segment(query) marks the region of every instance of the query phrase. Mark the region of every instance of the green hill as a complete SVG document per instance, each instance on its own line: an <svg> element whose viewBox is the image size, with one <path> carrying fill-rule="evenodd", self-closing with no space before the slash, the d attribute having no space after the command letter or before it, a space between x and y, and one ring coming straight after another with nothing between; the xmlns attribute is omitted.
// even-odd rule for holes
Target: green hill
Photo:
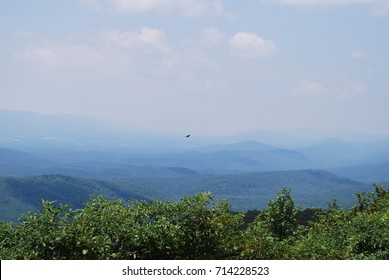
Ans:
<svg viewBox="0 0 389 280"><path fill-rule="evenodd" d="M259 172L225 175L215 175L197 174L186 169L176 167L172 169L175 175L133 176L129 175L121 183L104 180L89 179L60 175L49 175L18 177L0 177L0 220L14 220L25 212L36 209L40 200L56 201L63 204L71 204L75 207L80 207L82 202L88 201L90 195L102 195L109 199L113 198L145 200L159 199L164 200L177 200L184 196L210 191L219 199L226 199L231 203L233 210L242 211L253 209L261 209L266 207L268 202L280 188L284 186L292 189L296 202L306 208L314 207L325 208L328 202L335 198L341 206L348 208L356 203L354 193L370 190L371 185L352 180L321 170L303 170ZM178 175L177 171L182 173Z"/></svg>
<svg viewBox="0 0 389 280"><path fill-rule="evenodd" d="M62 204L71 204L75 208L80 208L82 203L89 200L91 195L103 195L111 199L118 198L128 200L134 199L137 200L149 200L156 197L141 188L128 184L115 183L99 180L92 180L75 177L56 175L43 175L41 176L13 177L0 177L0 220L16 220L24 212L36 210L39 206L38 202L41 200L56 201Z"/></svg>
<svg viewBox="0 0 389 280"><path fill-rule="evenodd" d="M238 210L258 209L265 208L268 202L283 185L292 189L296 203L301 204L304 208L315 207L327 207L327 203L335 197L341 206L348 208L356 203L354 192L368 191L372 186L369 184L363 183L345 178L332 173L321 170L292 170L290 171L252 172L248 173L225 175L208 175L200 174L193 176L169 177L154 177L152 176L128 179L134 184L141 184L146 186L151 190L159 191L171 199L176 200L185 195L193 195L199 192L211 191L217 198L221 199L226 198L232 205L233 209Z"/></svg>

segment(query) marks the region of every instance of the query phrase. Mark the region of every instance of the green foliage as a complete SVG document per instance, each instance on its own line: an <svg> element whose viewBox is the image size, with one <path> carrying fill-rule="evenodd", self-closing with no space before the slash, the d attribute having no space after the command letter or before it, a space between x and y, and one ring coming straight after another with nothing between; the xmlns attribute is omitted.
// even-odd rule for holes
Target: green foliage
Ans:
<svg viewBox="0 0 389 280"><path fill-rule="evenodd" d="M375 192L363 193L356 194L359 202L358 205L349 210L344 210L335 205L327 211L323 211L318 219L307 232L296 240L296 244L293 248L293 258L300 259L389 259L389 191L385 190L381 187L375 186Z"/></svg>
<svg viewBox="0 0 389 280"><path fill-rule="evenodd" d="M268 208L260 212L253 223L249 226L244 235L244 241L241 252L241 258L248 259L275 259L284 258L284 248L286 244L286 239L296 234L298 222L297 221L297 214L299 213L299 209L295 207L290 194L291 190L284 187L276 196L275 200L268 201Z"/></svg>
<svg viewBox="0 0 389 280"><path fill-rule="evenodd" d="M109 200L102 196L94 196L79 209L75 210L66 205L58 205L54 202L41 201L42 210L35 213L29 212L22 216L21 222L15 225L11 223L0 223L0 259L7 259L389 259L389 191L376 185L374 192L356 194L359 203L348 211L338 206L335 200L330 203L328 209L313 209L303 214L309 216L303 225L297 221L304 211L295 206L290 189L284 188L276 195L275 199L268 202L268 207L259 212L253 221L245 224L242 213L233 213L227 201L217 201L211 193L202 193L192 196L187 196L176 202Z"/></svg>
<svg viewBox="0 0 389 280"><path fill-rule="evenodd" d="M99 194L110 199L118 199L124 197L129 199L146 200L153 199L152 195L145 191L141 187L128 184L88 179L77 177L58 175L43 175L39 176L17 177L0 177L0 220L15 221L24 213L38 210L37 203L41 199L49 201L57 200L64 204L70 204L77 208L82 207L81 201L88 201L91 194Z"/></svg>
<svg viewBox="0 0 389 280"><path fill-rule="evenodd" d="M102 195L108 199L164 200L168 199L176 201L185 196L194 195L200 192L210 191L217 197L226 198L234 211L245 211L256 208L263 209L267 207L267 202L275 197L279 187L283 185L293 186L293 193L296 198L296 203L301 204L304 208L313 207L326 207L326 202L335 197L343 207L352 207L358 200L350 194L357 191L359 192L371 190L369 185L345 179L324 171L316 170L302 170L258 172L223 175L197 174L190 175L174 172L180 167L168 168L161 168L128 166L123 166L119 169L114 163L107 166L104 172L89 174L90 170L100 170L101 166L97 164L89 167L81 165L79 171L71 169L58 170L59 173L72 174L74 176L55 175L0 177L0 220L15 221L24 213L38 210L37 201L43 199L49 201L57 200L64 204L70 204L75 208L84 207L81 203L89 200L89 195L94 194ZM87 179L96 177L103 180ZM83 162L90 161L83 158ZM72 165L68 168L77 168ZM55 169L49 171L56 173ZM156 170L165 171L160 173ZM0 174L2 169L0 165Z"/></svg>
<svg viewBox="0 0 389 280"><path fill-rule="evenodd" d="M29 212L22 216L22 223L15 228L13 228L10 224L3 223L0 232L3 250L2 254L6 254L4 258L15 259L58 259L62 254L64 249L61 240L68 223L69 218L72 214L72 210L67 206L55 206L54 202L40 201L43 208L42 212L33 213Z"/></svg>
<svg viewBox="0 0 389 280"><path fill-rule="evenodd" d="M297 216L299 209L295 208L293 200L290 194L291 190L283 187L281 191L277 193L276 197L274 201L269 201L268 208L263 211L259 217L260 222L264 223L264 226L268 228L272 235L280 240L282 240L294 234L297 228Z"/></svg>
<svg viewBox="0 0 389 280"><path fill-rule="evenodd" d="M235 254L235 240L243 223L243 215L233 214L230 210L230 206L226 201L216 202L210 193L201 193L191 197L185 197L178 202L162 202L158 201L148 202L131 201L127 204L120 200L107 200L101 196L93 197L90 202L85 203L84 209L73 211L66 206L55 207L53 202L42 202L43 210L35 214L29 213L25 215L21 224L14 228L9 224L2 224L0 232L2 251L0 257L8 259L199 259L228 258Z"/></svg>

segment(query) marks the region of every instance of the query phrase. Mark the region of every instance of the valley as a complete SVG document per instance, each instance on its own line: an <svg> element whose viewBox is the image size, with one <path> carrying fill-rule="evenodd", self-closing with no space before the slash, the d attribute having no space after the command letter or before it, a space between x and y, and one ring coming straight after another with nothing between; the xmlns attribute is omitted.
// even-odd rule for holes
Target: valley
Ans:
<svg viewBox="0 0 389 280"><path fill-rule="evenodd" d="M3 111L0 123L1 132L0 139L0 220L15 220L26 211L35 210L39 207L38 202L42 199L78 207L92 195L103 195L109 198L148 200L177 200L187 195L210 191L219 199L227 199L235 211L244 211L265 208L269 200L284 186L291 189L296 202L304 208L325 208L334 197L341 206L347 208L355 204L355 192L371 191L373 183L386 185L389 181L389 140L379 137L359 142L336 138L301 140L300 144L280 145L262 142L253 135L251 139L239 136L220 138L172 137L124 133L97 124L91 125L90 121L40 115ZM274 143L281 144L277 134L268 133L266 138L262 132L261 136L269 141L272 135ZM36 129L26 129L29 122Z"/></svg>

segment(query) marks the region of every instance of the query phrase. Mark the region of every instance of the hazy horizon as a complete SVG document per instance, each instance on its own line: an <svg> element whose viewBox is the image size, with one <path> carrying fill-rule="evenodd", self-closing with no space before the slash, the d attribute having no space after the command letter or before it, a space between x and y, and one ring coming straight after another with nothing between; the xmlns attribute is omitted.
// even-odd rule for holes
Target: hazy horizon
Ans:
<svg viewBox="0 0 389 280"><path fill-rule="evenodd" d="M273 131L299 129L333 132L350 131L376 135L389 135L389 78L389 37L385 35L389 29L389 0L350 1L250 0L238 1L216 0L148 1L126 0L67 0L55 1L43 0L26 2L10 1L0 3L0 34L3 39L0 49L0 110L20 110L52 115L73 115L102 120L128 130L171 135L191 134L206 136L226 136L259 131Z"/></svg>

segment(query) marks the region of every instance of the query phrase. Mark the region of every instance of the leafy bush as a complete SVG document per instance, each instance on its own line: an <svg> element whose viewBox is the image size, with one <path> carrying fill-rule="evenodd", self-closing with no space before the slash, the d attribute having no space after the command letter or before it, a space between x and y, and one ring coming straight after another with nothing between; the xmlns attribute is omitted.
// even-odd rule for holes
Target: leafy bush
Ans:
<svg viewBox="0 0 389 280"><path fill-rule="evenodd" d="M73 211L67 206L55 207L53 202L42 202L43 210L37 213L26 213L21 224L14 228L9 224L2 224L0 232L2 250L0 258L15 259L165 259L198 259L227 258L234 254L234 239L238 234L243 223L243 216L231 213L229 204L225 201L216 202L210 193L201 193L192 197L185 197L178 202L144 202L132 201L127 204L120 200L109 201L100 196L92 198L83 209Z"/></svg>
<svg viewBox="0 0 389 280"><path fill-rule="evenodd" d="M375 186L375 192L363 193L358 193L358 205L349 210L344 210L334 206L328 211L323 211L319 218L305 234L298 237L293 248L294 251L292 257L298 259L389 259L389 191L385 191L382 187Z"/></svg>
<svg viewBox="0 0 389 280"><path fill-rule="evenodd" d="M328 209L317 209L313 212L318 216L306 225L299 225L297 220L302 211L295 206L289 189L282 188L273 201L269 201L267 208L260 211L254 221L247 225L243 220L243 214L232 212L227 201L217 201L211 193L200 193L194 196L187 196L176 202L107 200L101 196L92 197L81 209L73 210L67 205L56 206L55 202L41 201L42 210L35 213L29 212L22 216L20 224L0 223L0 259L7 259L389 259L389 191L375 185L375 192L357 194L358 204L353 208L346 210L339 207L335 201L331 202Z"/></svg>
<svg viewBox="0 0 389 280"><path fill-rule="evenodd" d="M239 257L243 259L282 259L287 258L285 247L288 243L287 239L293 236L297 233L297 216L299 212L299 208L296 208L290 194L292 190L283 187L281 191L276 194L275 200L268 201L268 207L259 213L255 220L247 229L244 234L241 251Z"/></svg>

